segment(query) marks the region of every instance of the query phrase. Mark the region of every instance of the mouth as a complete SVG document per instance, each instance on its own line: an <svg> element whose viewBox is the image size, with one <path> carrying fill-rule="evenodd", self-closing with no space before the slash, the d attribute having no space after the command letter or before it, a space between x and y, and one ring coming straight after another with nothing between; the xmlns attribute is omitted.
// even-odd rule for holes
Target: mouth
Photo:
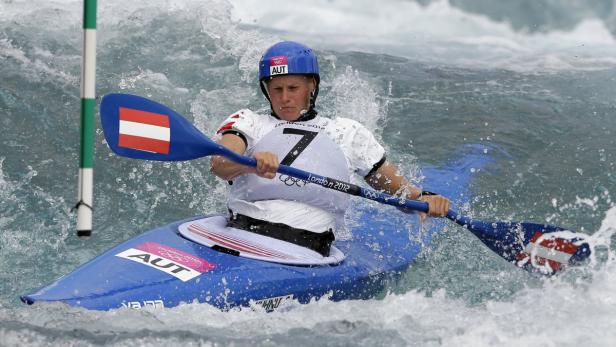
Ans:
<svg viewBox="0 0 616 347"><path fill-rule="evenodd" d="M284 106L286 107L281 107L280 110L286 112L293 111L297 108L290 106Z"/></svg>

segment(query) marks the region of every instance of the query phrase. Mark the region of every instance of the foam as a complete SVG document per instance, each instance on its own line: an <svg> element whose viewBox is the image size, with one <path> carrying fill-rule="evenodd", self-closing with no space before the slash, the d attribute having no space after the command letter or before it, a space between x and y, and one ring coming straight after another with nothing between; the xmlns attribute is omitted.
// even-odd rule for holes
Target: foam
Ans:
<svg viewBox="0 0 616 347"><path fill-rule="evenodd" d="M557 30L532 33L517 31L507 22L496 22L485 16L466 12L450 5L448 1L435 1L426 6L421 6L415 2L390 0L377 2L344 0L335 2L323 0L317 1L302 0L291 3L268 3L255 0L232 0L234 18L244 23L281 32L285 38L302 40L319 48L357 50L399 55L415 59L468 66L493 68L504 67L522 71L545 69L557 70L568 69L592 70L615 66L614 57L616 50L616 41L602 20L591 18L582 20L571 31Z"/></svg>
<svg viewBox="0 0 616 347"><path fill-rule="evenodd" d="M73 238L72 222L64 196L46 195L38 185L57 174L36 163L25 172L9 171L9 159L0 159L0 200L10 213L0 216L2 264L4 293L0 305L0 340L10 344L146 344L248 344L255 341L273 344L310 344L320 337L333 344L449 345L462 346L506 345L569 345L581 341L587 345L609 346L616 338L616 261L612 248L616 222L616 206L607 210L598 230L592 230L591 241L598 256L588 268L572 269L548 280L523 272L471 243L464 230L456 228L442 238L460 237L445 250L434 248L431 255L418 260L401 289L422 287L415 280L427 281L426 290L384 295L383 299L334 303L323 300L307 305L295 305L291 310L269 314L247 310L223 312L205 304L187 304L168 310L92 312L57 304L20 307L16 295L68 271L122 239L188 211L179 207L165 214L157 205L169 209L171 197L177 199L176 203L198 211L224 210L225 184L215 181L207 172L207 165L134 163L108 158L112 155L103 151L99 166L101 191L96 209L102 215L129 206L136 217L113 216L101 223L91 245ZM513 68L528 71L606 68L616 65L613 39L600 21L587 18L570 31L556 30L544 33L521 32L483 16L466 13L441 0L423 8L414 2L329 0L268 3L249 0L232 2L234 9L225 1L172 1L154 0L148 3L112 1L99 2L100 52L115 53L109 46L121 33L115 26L137 29L164 15L185 16L189 21L198 18L197 30L217 49L214 61L234 60L229 69L220 73L243 77L244 85L233 83L221 88L189 87L188 103L197 122L211 133L217 124L206 121L215 117L223 117L253 100L263 101L252 83L257 61L264 48L277 39L305 39L324 53L322 63L336 65L336 52L355 49L404 56L434 64ZM0 1L0 24L33 31L19 33L28 38L38 38L40 28L30 25L44 13L44 23L55 22L52 29L79 42L82 1L73 0L36 3L24 0ZM21 44L0 34L0 63L14 62L19 74L49 82L67 81L76 85L79 78L66 72L78 73L79 50L59 64L51 64L50 50L42 46ZM322 99L339 110L362 109L359 120L376 130L383 114L375 88L352 68L341 67L324 86L332 89ZM100 84L114 89L124 77L128 92L148 90L184 95L185 89L164 71L133 68L124 76L103 76ZM568 204L553 203L557 217L602 208L592 197L583 196ZM433 275L443 258L455 258L449 279ZM485 213L497 215L504 199L495 197ZM492 268L464 269L466 256L481 260L468 263L474 267L489 263ZM170 59L192 60L187 52L170 52ZM456 274L466 277L451 287L442 283L457 281ZM180 107L185 100L166 96ZM118 220L124 223L125 229L114 228ZM15 153L30 153L15 147ZM73 156L64 165L71 168ZM487 83L496 88L499 82ZM1 153L8 158L14 153Z"/></svg>

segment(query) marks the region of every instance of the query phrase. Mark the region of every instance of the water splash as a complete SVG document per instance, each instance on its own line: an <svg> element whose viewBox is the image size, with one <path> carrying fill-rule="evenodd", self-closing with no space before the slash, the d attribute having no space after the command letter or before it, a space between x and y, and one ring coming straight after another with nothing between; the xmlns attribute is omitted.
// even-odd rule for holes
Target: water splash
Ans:
<svg viewBox="0 0 616 347"><path fill-rule="evenodd" d="M234 19L230 5L223 1L156 1L145 3L110 1L100 3L98 93L121 90L151 96L190 117L209 134L225 116L244 106L266 113L269 107L258 91L255 66L263 49L279 39L305 40L321 53L324 79L320 103L323 109L356 118L381 135L392 158L420 184L424 175L410 163L439 162L455 149L469 143L501 143L512 155L497 155L497 165L480 170L472 192L479 198L461 208L473 215L507 218L547 220L568 225L584 225L595 246L596 260L584 268L572 268L549 280L523 272L491 253L463 229L449 228L405 275L405 279L381 299L335 303L323 300L285 312L267 314L246 310L223 313L207 305L189 304L170 310L91 312L56 304L22 307L16 296L64 274L112 245L155 226L187 216L224 209L225 183L209 175L206 161L177 164L146 163L123 160L109 154L99 133L97 140L96 232L89 244L72 238L73 218L68 211L75 194L77 151L78 131L72 125L78 117L81 22L80 1L29 2L0 0L0 121L7 130L0 141L0 273L0 340L7 344L151 345L248 344L279 345L320 343L366 345L572 345L571 341L600 346L614 342L616 275L613 235L616 223L613 202L605 192L614 184L613 128L613 45L602 23L590 19L569 30L528 33L440 2L424 7L410 1L392 17L374 15L391 3L349 7L347 12L364 11L346 32L336 19L329 27L305 18L311 11L339 15L330 6L357 2L311 3L309 11L297 11L298 3L276 4L281 10L268 17L268 25ZM294 17L283 12L285 6L293 6ZM362 29L382 25L368 36ZM586 69L606 69L595 73L579 73ZM373 51L407 58L374 55Z"/></svg>

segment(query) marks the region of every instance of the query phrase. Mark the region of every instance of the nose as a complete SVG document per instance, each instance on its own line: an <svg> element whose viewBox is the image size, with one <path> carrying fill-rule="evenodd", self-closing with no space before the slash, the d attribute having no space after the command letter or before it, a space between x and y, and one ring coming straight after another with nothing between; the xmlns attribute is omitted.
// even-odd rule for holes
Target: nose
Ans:
<svg viewBox="0 0 616 347"><path fill-rule="evenodd" d="M285 102L289 101L289 97L290 95L289 91L285 88L284 87L281 94L281 98L283 102Z"/></svg>

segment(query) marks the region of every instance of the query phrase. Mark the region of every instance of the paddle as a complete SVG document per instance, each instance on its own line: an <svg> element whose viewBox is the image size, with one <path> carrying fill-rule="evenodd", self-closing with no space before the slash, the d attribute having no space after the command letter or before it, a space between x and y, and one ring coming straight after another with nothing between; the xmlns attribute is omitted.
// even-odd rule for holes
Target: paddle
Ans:
<svg viewBox="0 0 616 347"><path fill-rule="evenodd" d="M125 94L108 94L102 98L100 112L105 138L110 148L119 155L137 159L165 161L181 161L214 155L223 156L237 163L249 166L256 166L256 160L238 154L212 141L198 130L182 116L165 106L142 97ZM468 229L493 251L508 261L527 270L551 275L562 269L564 265L573 265L582 261L590 256L590 246L584 239L584 235L571 232L557 226L524 222L509 222L505 221L487 222L470 218L450 209L446 217ZM374 190L319 175L288 166L280 165L278 172L330 189L380 202L386 204L416 211L427 212L429 207L426 202L400 199Z"/></svg>

